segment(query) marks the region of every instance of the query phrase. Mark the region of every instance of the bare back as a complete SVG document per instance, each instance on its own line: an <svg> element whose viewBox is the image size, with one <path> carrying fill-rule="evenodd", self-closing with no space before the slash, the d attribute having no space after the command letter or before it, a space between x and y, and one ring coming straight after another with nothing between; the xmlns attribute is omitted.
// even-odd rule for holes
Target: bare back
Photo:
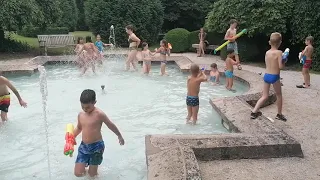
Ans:
<svg viewBox="0 0 320 180"><path fill-rule="evenodd" d="M228 70L232 72L233 72L233 69L234 71L233 65L236 64L236 63L237 62L232 59L228 57L227 58L225 61L226 65L226 70Z"/></svg>
<svg viewBox="0 0 320 180"><path fill-rule="evenodd" d="M308 60L312 60L313 50L314 52L314 47L312 45L308 45L307 47L306 45L305 51L305 55L307 59Z"/></svg>
<svg viewBox="0 0 320 180"><path fill-rule="evenodd" d="M200 85L202 81L199 79L199 75L198 77L190 76L188 77L187 86L187 91L188 89L187 95L190 96L198 96L200 91Z"/></svg>
<svg viewBox="0 0 320 180"><path fill-rule="evenodd" d="M89 114L88 114L84 112L79 113L78 120L81 125L82 131L82 141L87 144L93 143L98 141L101 140L102 140L101 129L103 121L101 118L104 113L99 109L97 108L95 108L95 110Z"/></svg>
<svg viewBox="0 0 320 180"><path fill-rule="evenodd" d="M92 43L85 43L83 46L83 50L87 51L87 53L91 55L95 53L95 45Z"/></svg>
<svg viewBox="0 0 320 180"><path fill-rule="evenodd" d="M271 74L280 74L280 69L281 69L280 65L282 60L282 52L280 50L276 50L270 49L272 50L268 50L265 55L266 71L266 73Z"/></svg>
<svg viewBox="0 0 320 180"><path fill-rule="evenodd" d="M10 93L9 92L8 89L6 85L0 85L0 96L6 95Z"/></svg>

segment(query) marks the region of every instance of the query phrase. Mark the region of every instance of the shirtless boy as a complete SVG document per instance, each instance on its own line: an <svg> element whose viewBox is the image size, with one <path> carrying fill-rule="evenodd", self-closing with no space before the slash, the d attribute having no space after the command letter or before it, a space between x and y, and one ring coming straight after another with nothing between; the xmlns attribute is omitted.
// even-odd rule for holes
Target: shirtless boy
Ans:
<svg viewBox="0 0 320 180"><path fill-rule="evenodd" d="M98 48L93 44L90 36L89 36L87 37L86 38L86 42L78 52L80 53L84 51L83 50L86 52L85 59L85 63L83 67L83 69L82 76L87 70L89 65L90 66L91 66L93 72L95 73L95 61L98 57L99 53ZM80 55L79 53L78 55Z"/></svg>
<svg viewBox="0 0 320 180"><path fill-rule="evenodd" d="M230 22L230 26L225 35L225 40L229 40L230 42L231 43L227 44L227 49L233 49L235 54L235 59L237 63L238 67L239 70L243 69L242 68L240 64L239 54L238 52L238 48L236 40L237 29L236 28L238 24L237 20L233 19L231 19Z"/></svg>
<svg viewBox="0 0 320 180"><path fill-rule="evenodd" d="M310 78L309 69L311 68L312 62L312 57L314 49L313 44L314 38L312 36L308 36L305 41L306 46L301 56L301 59L304 56L306 56L306 59L302 69L302 73L304 80L304 81L303 85L298 85L295 87L300 88L306 88L310 87Z"/></svg>
<svg viewBox="0 0 320 180"><path fill-rule="evenodd" d="M186 117L187 122L185 123L189 123L191 118L192 118L192 124L196 124L197 120L198 113L199 109L199 98L200 86L201 82L203 82L207 81L207 78L203 71L200 71L199 66L195 64L192 64L190 69L191 71L191 76L188 77L187 84L187 94L186 101L188 113L187 118Z"/></svg>
<svg viewBox="0 0 320 180"><path fill-rule="evenodd" d="M283 121L287 121L286 117L282 114L282 96L280 80L280 71L284 66L282 59L282 51L278 50L278 49L282 42L282 37L280 33L276 32L271 34L269 42L270 46L271 44L271 49L266 52L265 57L266 68L266 72L264 76L264 81L263 94L262 96L258 101L251 114L251 119L255 119L258 117L262 115L262 114L259 110L260 108L268 98L269 96L270 85L272 84L274 89L276 93L277 100L277 104L278 112L276 116L276 119Z"/></svg>
<svg viewBox="0 0 320 180"><path fill-rule="evenodd" d="M27 107L27 103L23 101L18 91L17 90L11 83L8 79L2 76L0 76L0 103L1 117L2 121L6 121L8 120L7 115L10 104L10 92L9 94L8 87L9 87L19 100L19 104L23 107Z"/></svg>
<svg viewBox="0 0 320 180"><path fill-rule="evenodd" d="M74 172L75 176L80 177L84 176L86 174L85 167L89 166L88 174L92 177L97 176L98 167L102 162L103 158L103 154L105 147L101 132L102 123L106 124L108 128L116 134L118 138L120 145L124 145L124 140L121 134L118 129L110 120L104 112L96 107L95 108L96 99L96 95L94 91L89 89L85 89L81 94L80 98L81 106L84 112L80 112L78 115L78 123L74 131L74 137L78 136L82 131L82 141L78 149L78 155L76 161Z"/></svg>
<svg viewBox="0 0 320 180"><path fill-rule="evenodd" d="M230 91L236 91L232 89L233 83L233 75L234 77L233 72L233 66L239 64L233 59L235 56L235 54L233 49L227 49L227 57L225 61L226 65L225 75L226 79L226 89Z"/></svg>

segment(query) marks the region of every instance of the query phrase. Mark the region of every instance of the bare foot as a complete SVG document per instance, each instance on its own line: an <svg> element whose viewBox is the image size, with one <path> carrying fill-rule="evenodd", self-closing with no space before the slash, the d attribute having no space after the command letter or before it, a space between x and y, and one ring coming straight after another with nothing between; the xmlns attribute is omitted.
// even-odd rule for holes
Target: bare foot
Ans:
<svg viewBox="0 0 320 180"><path fill-rule="evenodd" d="M191 121L191 125L196 125L197 122L195 121Z"/></svg>

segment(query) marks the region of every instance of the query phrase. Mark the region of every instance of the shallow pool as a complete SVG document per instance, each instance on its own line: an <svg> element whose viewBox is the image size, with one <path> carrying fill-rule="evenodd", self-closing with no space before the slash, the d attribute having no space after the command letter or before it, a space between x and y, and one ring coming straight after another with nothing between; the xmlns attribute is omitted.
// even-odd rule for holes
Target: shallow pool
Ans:
<svg viewBox="0 0 320 180"><path fill-rule="evenodd" d="M35 74L30 77L8 77L18 89L23 97L28 103L29 107L25 109L19 107L17 99L12 94L12 102L9 112L9 121L1 125L0 130L0 180L10 180L49 179L49 171L55 180L78 179L73 174L74 163L77 151L72 159L63 155L65 128L67 123L76 123L78 113L81 109L79 99L81 92L87 88L95 90L97 94L97 107L101 108L117 126L121 131L126 142L125 146L120 146L115 135L104 125L102 131L106 146L103 162L99 170L99 179L120 180L141 180L146 179L146 169L144 137L148 134L199 134L228 133L221 125L221 117L214 111L209 103L209 97L233 96L243 93L249 88L239 82L235 82L236 93L226 91L223 85L219 86L213 86L208 83L202 83L201 88L200 99L199 124L195 126L185 125L186 109L185 101L186 91L186 81L187 75L180 72L177 66L169 65L167 69L169 77L159 77L159 66L152 66L152 75L148 76L143 75L139 72L123 72L123 61L109 60L99 72L94 76L90 70L88 74L80 78L78 69L72 65L47 66L48 97L47 108L49 147L50 171L47 164L46 137L45 124L43 119L42 102L39 85L39 74ZM106 85L104 94L101 89L100 85ZM78 136L77 142L81 142L81 136Z"/></svg>

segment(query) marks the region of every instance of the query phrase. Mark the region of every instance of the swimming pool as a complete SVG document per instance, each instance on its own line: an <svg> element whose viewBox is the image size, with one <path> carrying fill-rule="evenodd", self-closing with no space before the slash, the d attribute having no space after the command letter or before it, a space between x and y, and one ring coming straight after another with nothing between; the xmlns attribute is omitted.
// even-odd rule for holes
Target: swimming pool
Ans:
<svg viewBox="0 0 320 180"><path fill-rule="evenodd" d="M49 179L49 171L53 180L80 179L87 179L87 177L77 179L73 174L74 162L77 155L77 150L72 159L63 155L65 128L67 123L77 124L77 115L81 108L79 100L80 94L84 89L92 89L96 91L97 97L97 106L104 111L120 130L126 142L125 146L120 146L116 136L103 125L102 132L106 147L104 155L104 160L99 170L99 179L122 180L146 180L146 169L144 137L148 134L202 134L227 133L226 129L221 125L221 117L214 111L209 103L209 97L218 97L239 95L247 91L248 87L239 82L235 82L236 93L226 91L224 85L218 86L213 86L206 82L201 85L200 99L199 124L195 126L185 125L186 109L185 101L186 91L186 74L181 73L176 65L168 65L168 77L159 77L159 65L152 66L152 72L150 76L146 76L138 72L123 72L124 61L108 60L98 74L94 76L90 70L88 74L80 78L78 69L72 65L46 66L48 87L47 116L48 125L50 172L47 163L45 123L43 119L42 102L39 85L39 73L34 74L30 77L25 76L19 77L12 76L8 77L18 89L28 105L27 109L20 108L17 100L12 94L12 102L9 111L9 121L4 124L0 128L0 180L10 180ZM105 85L105 93L101 91L100 85ZM81 140L81 135L77 139L78 145Z"/></svg>

